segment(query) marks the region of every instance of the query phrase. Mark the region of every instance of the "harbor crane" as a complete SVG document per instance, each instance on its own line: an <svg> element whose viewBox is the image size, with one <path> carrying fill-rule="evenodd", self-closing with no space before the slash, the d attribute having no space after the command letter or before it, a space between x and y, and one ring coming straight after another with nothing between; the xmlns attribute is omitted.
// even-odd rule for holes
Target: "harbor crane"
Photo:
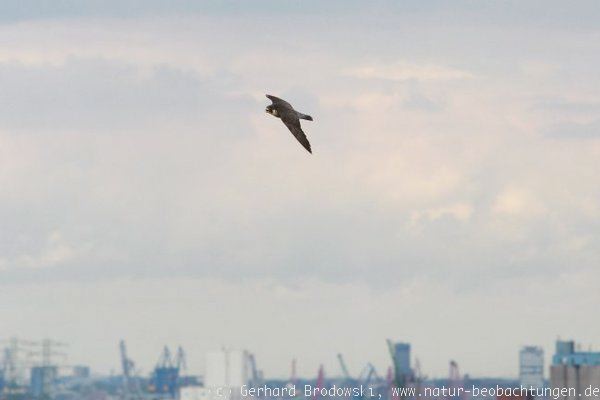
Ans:
<svg viewBox="0 0 600 400"><path fill-rule="evenodd" d="M352 380L352 379L346 365L342 354L338 352L337 356L343 375L344 378L349 381Z"/></svg>
<svg viewBox="0 0 600 400"><path fill-rule="evenodd" d="M122 400L142 400L143 396L140 387L139 382L135 377L135 365L133 361L127 357L127 352L126 345L124 340L121 340L119 344L121 361L122 367L123 377Z"/></svg>

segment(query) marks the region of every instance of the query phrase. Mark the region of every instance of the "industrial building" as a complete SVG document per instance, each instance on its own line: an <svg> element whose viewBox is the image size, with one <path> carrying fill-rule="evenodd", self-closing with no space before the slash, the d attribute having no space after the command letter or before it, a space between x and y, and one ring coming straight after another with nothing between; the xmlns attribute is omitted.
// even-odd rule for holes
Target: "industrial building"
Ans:
<svg viewBox="0 0 600 400"><path fill-rule="evenodd" d="M413 376L413 373L410 362L410 343L397 342L387 339L388 349L393 362L393 377L394 385L398 387L404 387L407 382L412 380Z"/></svg>
<svg viewBox="0 0 600 400"><path fill-rule="evenodd" d="M576 351L575 341L559 341L556 342L556 351L553 357L553 365L589 365L600 366L600 352L584 351Z"/></svg>
<svg viewBox="0 0 600 400"><path fill-rule="evenodd" d="M586 388L590 387L600 387L600 352L585 351L576 351L575 341L559 341L556 342L556 351L554 355L550 373L550 384L553 389L557 389L564 390L561 399L566 400L575 400L585 393Z"/></svg>
<svg viewBox="0 0 600 400"><path fill-rule="evenodd" d="M52 387L58 376L58 368L55 366L37 366L31 368L30 379L30 391L33 396L37 398L40 397L40 398L51 393Z"/></svg>
<svg viewBox="0 0 600 400"><path fill-rule="evenodd" d="M412 372L410 360L411 344L402 342L398 342L394 344L394 359L399 372L406 376L411 376Z"/></svg>
<svg viewBox="0 0 600 400"><path fill-rule="evenodd" d="M185 367L185 354L182 348L180 346L176 356L172 357L169 348L165 346L162 354L155 368L150 382L149 389L150 392L159 394L168 395L173 398L176 397L181 378L180 374L182 373Z"/></svg>
<svg viewBox="0 0 600 400"><path fill-rule="evenodd" d="M544 386L544 352L541 347L533 346L523 346L519 353L519 380L521 386L534 389L543 388Z"/></svg>

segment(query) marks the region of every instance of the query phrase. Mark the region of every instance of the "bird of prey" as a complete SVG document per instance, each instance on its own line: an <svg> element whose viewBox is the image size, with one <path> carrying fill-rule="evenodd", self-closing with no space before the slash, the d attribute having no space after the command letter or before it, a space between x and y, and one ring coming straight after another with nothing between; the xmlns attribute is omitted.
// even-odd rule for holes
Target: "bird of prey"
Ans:
<svg viewBox="0 0 600 400"><path fill-rule="evenodd" d="M301 127L300 120L301 119L313 121L313 118L309 115L304 114L297 111L286 101L274 96L266 94L266 97L272 101L272 104L267 106L265 111L275 117L280 118L285 125L308 152L312 154L311 146Z"/></svg>

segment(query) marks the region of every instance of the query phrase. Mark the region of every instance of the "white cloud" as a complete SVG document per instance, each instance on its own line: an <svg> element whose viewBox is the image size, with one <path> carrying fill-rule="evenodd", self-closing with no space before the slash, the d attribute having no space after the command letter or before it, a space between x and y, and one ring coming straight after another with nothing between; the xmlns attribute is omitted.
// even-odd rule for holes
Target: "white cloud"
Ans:
<svg viewBox="0 0 600 400"><path fill-rule="evenodd" d="M344 71L344 75L355 77L361 79L379 79L395 81L404 81L413 80L429 82L440 81L448 81L470 79L475 77L472 73L458 69L432 64L412 64L404 62L398 62L393 64L373 65L348 69Z"/></svg>
<svg viewBox="0 0 600 400"><path fill-rule="evenodd" d="M464 222L468 220L473 215L473 208L471 205L464 203L456 203L443 206L430 208L423 211L416 211L412 213L411 220L413 224L417 223L423 218L430 220L436 220L441 218L448 217Z"/></svg>
<svg viewBox="0 0 600 400"><path fill-rule="evenodd" d="M41 248L33 253L18 254L9 258L0 258L0 270L8 271L10 270L50 268L71 262L86 255L89 250L89 244L81 245L81 248L75 248L65 240L60 232L54 231L47 236Z"/></svg>
<svg viewBox="0 0 600 400"><path fill-rule="evenodd" d="M492 206L492 211L497 214L501 215L516 216L528 218L543 216L547 212L546 208L540 200L532 193L525 189L510 187L503 190L497 197Z"/></svg>

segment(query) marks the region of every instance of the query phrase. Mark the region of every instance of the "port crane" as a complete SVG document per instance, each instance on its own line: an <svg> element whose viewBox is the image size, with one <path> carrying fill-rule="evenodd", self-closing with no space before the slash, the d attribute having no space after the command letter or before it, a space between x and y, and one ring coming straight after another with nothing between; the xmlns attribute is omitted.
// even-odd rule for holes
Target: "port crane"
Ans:
<svg viewBox="0 0 600 400"><path fill-rule="evenodd" d="M318 371L317 379L315 385L315 391L312 400L317 400L320 396L320 389L323 388L324 384L325 376L324 366L321 364Z"/></svg>
<svg viewBox="0 0 600 400"><path fill-rule="evenodd" d="M374 377L376 381L380 379L374 366L369 362L363 369L360 374L358 379L361 384L366 385L368 385L372 383Z"/></svg>
<svg viewBox="0 0 600 400"><path fill-rule="evenodd" d="M256 386L260 385L262 379L260 371L257 369L255 357L253 353L249 353L247 359L249 364L252 377L251 378L251 385Z"/></svg>
<svg viewBox="0 0 600 400"><path fill-rule="evenodd" d="M449 365L449 371L448 384L450 388L457 390L464 387L463 378L460 373L458 363L454 360L450 360ZM449 399L462 400L464 392L460 391L455 392L461 394L458 396L450 396Z"/></svg>
<svg viewBox="0 0 600 400"><path fill-rule="evenodd" d="M123 376L122 400L143 400L143 395L139 383L134 374L135 365L133 361L128 358L126 345L124 340L121 340L119 344L120 353Z"/></svg>
<svg viewBox="0 0 600 400"><path fill-rule="evenodd" d="M346 365L342 354L338 352L337 356L343 375L343 376L347 381L351 381L352 379Z"/></svg>

